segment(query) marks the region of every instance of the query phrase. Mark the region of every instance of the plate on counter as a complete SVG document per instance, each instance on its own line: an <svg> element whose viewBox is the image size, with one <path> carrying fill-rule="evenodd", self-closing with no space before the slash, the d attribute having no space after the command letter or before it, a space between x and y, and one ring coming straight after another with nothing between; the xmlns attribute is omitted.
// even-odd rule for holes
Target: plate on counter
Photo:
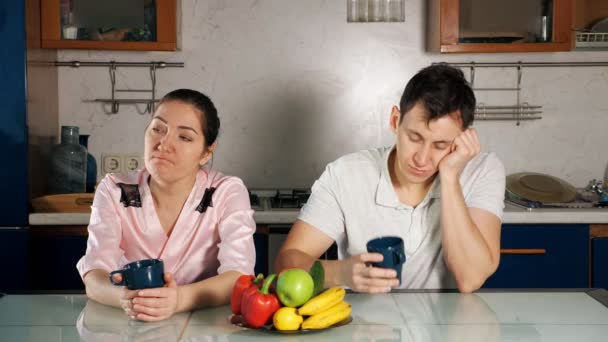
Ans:
<svg viewBox="0 0 608 342"><path fill-rule="evenodd" d="M242 315L231 315L229 318L230 323L234 325L252 330L257 330L269 333L276 334L301 334L314 333L319 332L338 327L346 325L352 322L352 315L343 320L329 327L322 329L310 329L290 331L283 330L279 330L275 329L273 325L266 325L260 328L251 328L247 326Z"/></svg>
<svg viewBox="0 0 608 342"><path fill-rule="evenodd" d="M599 20L592 25L590 29L591 32L602 33L608 33L608 18L604 18Z"/></svg>

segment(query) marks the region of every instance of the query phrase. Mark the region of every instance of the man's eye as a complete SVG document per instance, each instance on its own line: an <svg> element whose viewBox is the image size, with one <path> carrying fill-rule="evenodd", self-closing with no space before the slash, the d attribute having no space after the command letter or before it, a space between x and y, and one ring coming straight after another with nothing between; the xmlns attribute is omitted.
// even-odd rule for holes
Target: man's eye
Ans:
<svg viewBox="0 0 608 342"><path fill-rule="evenodd" d="M416 136L408 135L409 140L415 142L419 142L421 139L420 138Z"/></svg>

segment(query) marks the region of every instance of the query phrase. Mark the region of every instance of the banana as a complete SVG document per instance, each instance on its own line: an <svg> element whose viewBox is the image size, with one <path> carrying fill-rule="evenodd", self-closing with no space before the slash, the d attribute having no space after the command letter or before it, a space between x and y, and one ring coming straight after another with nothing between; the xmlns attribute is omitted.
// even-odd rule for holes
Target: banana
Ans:
<svg viewBox="0 0 608 342"><path fill-rule="evenodd" d="M352 311L351 305L347 302L341 301L341 302L326 310L322 312L312 316L308 317L301 325L301 329L309 329L313 330L318 329L323 329L335 324L345 319L349 316Z"/></svg>
<svg viewBox="0 0 608 342"><path fill-rule="evenodd" d="M330 308L342 301L345 296L345 292L344 288L340 287L333 287L328 289L320 294L307 301L303 306L298 309L298 314L308 316L312 316Z"/></svg>

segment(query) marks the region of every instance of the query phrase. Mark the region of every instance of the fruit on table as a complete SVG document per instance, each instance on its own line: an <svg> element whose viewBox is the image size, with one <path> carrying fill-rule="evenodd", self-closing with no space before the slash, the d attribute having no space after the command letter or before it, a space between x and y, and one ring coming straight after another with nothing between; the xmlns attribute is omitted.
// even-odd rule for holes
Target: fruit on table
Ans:
<svg viewBox="0 0 608 342"><path fill-rule="evenodd" d="M333 287L328 289L320 294L307 301L303 306L298 309L298 312L300 315L311 316L318 314L330 308L339 303L344 299L345 295L345 289L341 287Z"/></svg>
<svg viewBox="0 0 608 342"><path fill-rule="evenodd" d="M286 331L290 331L299 330L300 326L303 321L303 317L297 314L296 309L291 307L282 307L274 313L273 318L273 325L277 330Z"/></svg>
<svg viewBox="0 0 608 342"><path fill-rule="evenodd" d="M231 306L231 311L235 314L241 314L241 301L243 292L248 288L253 285L260 286L264 279L262 274L258 274L257 278L253 275L241 275L234 284L230 302Z"/></svg>
<svg viewBox="0 0 608 342"><path fill-rule="evenodd" d="M251 285L242 292L240 302L241 307L240 312L242 315L244 311L245 302L245 298L249 297L252 294L256 292L260 289L264 283L265 279L264 280L263 274L259 274L257 278L255 278L254 282L253 280Z"/></svg>
<svg viewBox="0 0 608 342"><path fill-rule="evenodd" d="M253 328L258 328L270 322L275 312L280 309L280 304L278 298L273 294L269 292L269 288L276 275L272 274L266 278L262 287L251 294L244 291L242 301L242 313L247 325Z"/></svg>
<svg viewBox="0 0 608 342"><path fill-rule="evenodd" d="M301 325L302 329L323 329L331 326L345 319L349 316L352 311L351 305L346 302L342 301L341 302L328 309L317 314L309 317L303 321Z"/></svg>
<svg viewBox="0 0 608 342"><path fill-rule="evenodd" d="M302 269L292 268L284 271L279 274L276 287L276 290L278 297L282 304L288 307L297 307L307 302L312 297L314 288L314 283L312 278L308 272Z"/></svg>

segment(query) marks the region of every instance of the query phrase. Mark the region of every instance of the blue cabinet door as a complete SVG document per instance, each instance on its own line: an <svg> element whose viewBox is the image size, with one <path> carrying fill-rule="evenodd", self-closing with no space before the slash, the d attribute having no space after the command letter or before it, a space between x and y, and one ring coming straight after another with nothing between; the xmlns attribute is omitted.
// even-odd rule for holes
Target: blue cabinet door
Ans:
<svg viewBox="0 0 608 342"><path fill-rule="evenodd" d="M34 290L84 290L84 285L76 268L76 263L86 253L87 236L32 236L31 241L30 276L30 287Z"/></svg>
<svg viewBox="0 0 608 342"><path fill-rule="evenodd" d="M0 169L0 227L25 227L28 223L28 190L26 104L26 71L25 20L25 1L0 1L0 36L2 40L3 46L0 50L0 75L2 82L2 87L0 93L0 103L2 107L0 114L0 148L2 152L3 164Z"/></svg>
<svg viewBox="0 0 608 342"><path fill-rule="evenodd" d="M268 262L268 234L262 233L254 233L254 242L256 253L256 261L254 271L256 275L262 273L266 276L268 274L268 270L267 266Z"/></svg>
<svg viewBox="0 0 608 342"><path fill-rule="evenodd" d="M2 273L0 284L0 292L11 292L27 290L28 249L28 229L24 228L0 228L0 269Z"/></svg>
<svg viewBox="0 0 608 342"><path fill-rule="evenodd" d="M589 288L589 225L563 225L549 224L527 225L515 225L507 224L502 226L501 241L501 250L510 250L513 254L501 254L500 264L495 274L488 279L483 286L488 288ZM541 251L534 253L524 253L532 249Z"/></svg>
<svg viewBox="0 0 608 342"><path fill-rule="evenodd" d="M594 238L592 242L593 254L593 277L592 286L596 288L608 288L608 237L603 237L601 238Z"/></svg>

